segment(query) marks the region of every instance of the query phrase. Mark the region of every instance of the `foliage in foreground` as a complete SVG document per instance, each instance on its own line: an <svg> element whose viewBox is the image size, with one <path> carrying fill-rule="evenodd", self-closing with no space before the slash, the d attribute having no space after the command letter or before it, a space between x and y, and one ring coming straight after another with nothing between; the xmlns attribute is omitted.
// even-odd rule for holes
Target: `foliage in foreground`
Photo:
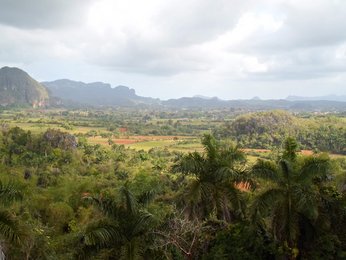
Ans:
<svg viewBox="0 0 346 260"><path fill-rule="evenodd" d="M253 165L247 162L244 154L236 145L217 140L212 135L205 135L202 140L204 151L183 154L160 150L136 151L114 144L109 149L96 145L90 145L84 139L77 140L70 134L55 130L36 135L18 128L4 129L0 139L1 180L0 185L0 199L4 206L0 208L0 224L1 248L9 259L283 259L342 259L346 252L346 189L345 162L332 160L325 153L308 156L297 155L297 143L291 138L287 139L281 154L272 160L259 160ZM12 180L5 182L5 177Z"/></svg>

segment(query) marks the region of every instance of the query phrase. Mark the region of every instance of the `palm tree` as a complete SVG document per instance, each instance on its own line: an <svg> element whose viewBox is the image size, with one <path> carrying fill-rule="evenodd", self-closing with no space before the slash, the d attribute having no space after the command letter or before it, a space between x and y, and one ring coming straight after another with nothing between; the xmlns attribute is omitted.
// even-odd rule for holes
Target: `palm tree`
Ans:
<svg viewBox="0 0 346 260"><path fill-rule="evenodd" d="M291 257L294 258L298 253L298 241L301 230L300 223L308 221L312 226L317 219L319 212L319 206L320 198L319 187L326 179L331 172L331 162L328 156L323 155L306 157L299 159L296 154L297 144L292 138L288 138L285 143L285 149L281 158L278 162L260 160L254 165L252 170L253 174L267 181L263 188L262 192L255 198L252 209L252 218L259 224L265 225L259 222L267 218L270 224L274 237L287 246L291 252Z"/></svg>
<svg viewBox="0 0 346 260"><path fill-rule="evenodd" d="M223 144L219 142L211 135L204 135L202 142L204 147L205 153L193 152L178 158L172 168L172 172L179 172L186 176L189 176L189 180L188 185L183 196L185 207L185 211L190 217L197 216L200 218L204 218L211 214L214 214L228 222L231 221L232 216L230 208L233 208L233 216L238 216L242 214L243 210L241 191L237 188L236 184L244 181L248 181L247 177L242 166L245 161L244 153L237 148L239 147L229 144Z"/></svg>
<svg viewBox="0 0 346 260"><path fill-rule="evenodd" d="M13 243L21 243L22 233L18 221L13 213L4 207L9 205L15 201L22 200L23 196L22 192L17 188L15 184L10 182L6 183L0 180L0 203L3 205L0 208L0 236L6 241ZM2 254L4 257L3 247L0 243L0 258Z"/></svg>
<svg viewBox="0 0 346 260"><path fill-rule="evenodd" d="M98 251L103 248L113 249L112 253L117 254L121 250L121 258L130 260L135 259L140 253L143 244L143 240L148 234L153 227L154 219L153 215L148 212L144 207L153 199L153 192L146 192L137 197L133 195L126 185L120 189L120 200L117 202L113 197L90 197L87 199L100 210L104 217L98 221L91 224L87 227L83 235L82 240L85 247L85 253L87 250Z"/></svg>

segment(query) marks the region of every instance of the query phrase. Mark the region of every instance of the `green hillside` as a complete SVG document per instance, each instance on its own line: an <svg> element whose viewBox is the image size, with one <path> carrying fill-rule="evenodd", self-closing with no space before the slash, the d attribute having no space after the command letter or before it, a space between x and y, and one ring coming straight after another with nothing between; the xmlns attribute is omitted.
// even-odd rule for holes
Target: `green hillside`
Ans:
<svg viewBox="0 0 346 260"><path fill-rule="evenodd" d="M223 127L215 131L216 136L232 138L243 147L252 148L259 148L272 149L273 147L280 146L284 137L295 136L299 141L302 149L316 149L322 151L331 151L335 153L346 154L346 125L342 118L326 116L308 116L310 118L298 117L284 111L270 111L266 112L260 112L247 114L237 117L234 121L226 123Z"/></svg>

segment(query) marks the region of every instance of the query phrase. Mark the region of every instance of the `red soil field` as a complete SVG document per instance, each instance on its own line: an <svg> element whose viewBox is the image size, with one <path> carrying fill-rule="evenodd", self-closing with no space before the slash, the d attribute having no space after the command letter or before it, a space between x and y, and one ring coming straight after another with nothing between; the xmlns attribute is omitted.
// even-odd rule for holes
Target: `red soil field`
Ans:
<svg viewBox="0 0 346 260"><path fill-rule="evenodd" d="M313 151L309 150L301 150L300 153L304 155L312 155L313 153Z"/></svg>
<svg viewBox="0 0 346 260"><path fill-rule="evenodd" d="M131 144L139 142L141 140L129 139L112 139L112 141L116 144Z"/></svg>

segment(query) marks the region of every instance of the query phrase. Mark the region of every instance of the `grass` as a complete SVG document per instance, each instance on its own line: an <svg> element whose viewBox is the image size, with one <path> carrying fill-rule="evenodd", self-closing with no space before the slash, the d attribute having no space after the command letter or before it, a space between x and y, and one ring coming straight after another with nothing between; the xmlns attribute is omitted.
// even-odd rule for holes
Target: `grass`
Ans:
<svg viewBox="0 0 346 260"><path fill-rule="evenodd" d="M167 148L171 145L175 143L177 141L171 140L156 140L154 141L147 141L139 142L132 144L126 145L129 147L138 150L143 150L147 151L153 148Z"/></svg>
<svg viewBox="0 0 346 260"><path fill-rule="evenodd" d="M190 141L177 142L173 145L169 147L170 152L171 151L188 152L192 152L196 151L201 152L203 151L203 147L199 139L194 139Z"/></svg>

